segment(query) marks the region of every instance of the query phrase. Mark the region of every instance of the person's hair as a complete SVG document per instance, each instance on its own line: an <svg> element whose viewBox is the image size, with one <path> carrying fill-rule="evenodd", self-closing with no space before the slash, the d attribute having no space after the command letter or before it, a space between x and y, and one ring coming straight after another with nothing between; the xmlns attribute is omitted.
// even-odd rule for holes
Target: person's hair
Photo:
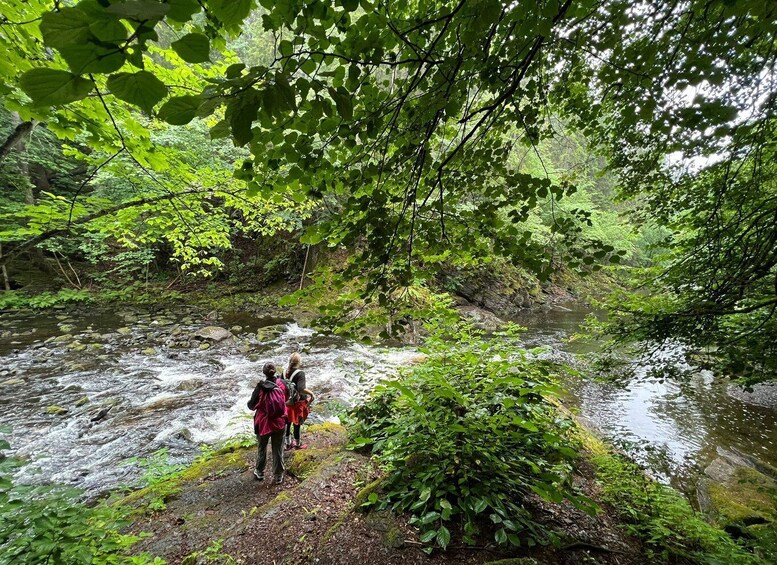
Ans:
<svg viewBox="0 0 777 565"><path fill-rule="evenodd" d="M289 359L287 372L289 375L295 370L299 368L301 364L301 355L297 352L295 352L290 355Z"/></svg>
<svg viewBox="0 0 777 565"><path fill-rule="evenodd" d="M269 363L265 363L262 370L263 374L267 377L274 377L276 372L276 368L274 364L271 362L267 362Z"/></svg>

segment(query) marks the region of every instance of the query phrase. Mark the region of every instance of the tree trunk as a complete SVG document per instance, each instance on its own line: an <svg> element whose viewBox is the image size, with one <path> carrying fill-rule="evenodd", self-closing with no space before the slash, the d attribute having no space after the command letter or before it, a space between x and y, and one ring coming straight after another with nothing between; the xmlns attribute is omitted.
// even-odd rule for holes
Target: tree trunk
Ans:
<svg viewBox="0 0 777 565"><path fill-rule="evenodd" d="M34 126L34 121L28 121L22 122L17 112L12 112L12 121L17 124L15 128L5 141L0 148L0 164L16 146L26 143L26 140Z"/></svg>
<svg viewBox="0 0 777 565"><path fill-rule="evenodd" d="M0 269L2 273L4 285L4 290L9 291L11 290L10 283L5 263L1 264ZM0 242L0 261L2 260L3 254L2 246L2 242Z"/></svg>

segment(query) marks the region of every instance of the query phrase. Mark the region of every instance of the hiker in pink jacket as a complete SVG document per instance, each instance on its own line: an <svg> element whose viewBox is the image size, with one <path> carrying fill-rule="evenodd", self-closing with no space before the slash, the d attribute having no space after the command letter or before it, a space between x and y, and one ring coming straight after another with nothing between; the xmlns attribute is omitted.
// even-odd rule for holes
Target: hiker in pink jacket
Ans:
<svg viewBox="0 0 777 565"><path fill-rule="evenodd" d="M273 363L266 363L263 368L265 379L257 384L248 403L248 409L255 410L254 421L254 430L257 436L258 454L254 475L257 480L263 480L266 463L266 451L268 442L271 443L273 463L274 484L279 484L283 482L284 471L283 454L283 441L286 424L286 393L283 383L277 380L275 375L276 369Z"/></svg>

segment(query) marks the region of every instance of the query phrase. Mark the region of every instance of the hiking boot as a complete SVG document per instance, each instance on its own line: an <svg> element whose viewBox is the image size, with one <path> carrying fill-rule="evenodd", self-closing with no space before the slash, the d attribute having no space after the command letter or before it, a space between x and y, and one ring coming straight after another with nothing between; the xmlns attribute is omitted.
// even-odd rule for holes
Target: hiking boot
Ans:
<svg viewBox="0 0 777 565"><path fill-rule="evenodd" d="M256 480L261 481L265 480L264 479L264 474L262 473L260 473L255 469L253 473Z"/></svg>
<svg viewBox="0 0 777 565"><path fill-rule="evenodd" d="M284 478L282 474L280 477L276 477L274 480L274 484L277 485L282 485Z"/></svg>

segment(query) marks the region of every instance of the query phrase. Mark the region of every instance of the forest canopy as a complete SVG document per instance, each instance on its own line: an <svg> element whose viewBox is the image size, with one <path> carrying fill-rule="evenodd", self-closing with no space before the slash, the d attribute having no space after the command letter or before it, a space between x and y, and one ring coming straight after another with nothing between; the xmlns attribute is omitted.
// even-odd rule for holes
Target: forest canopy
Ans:
<svg viewBox="0 0 777 565"><path fill-rule="evenodd" d="M0 151L3 160L36 123L45 123L86 171L52 218L36 222L28 199L17 226L0 236L10 243L3 261L81 226L133 207L167 220L158 231L182 230L178 241L200 239L200 247L181 244L179 253L208 263L207 249L220 243L188 227L204 216L228 223L236 209L270 229L287 225L290 209L307 245L346 246L355 252L349 273L367 276L365 295L386 300L394 286L407 285L437 263L471 264L497 254L547 277L560 265L584 271L623 261L629 253L592 230L591 211L571 198L579 188L576 175L556 174L548 160L548 145L572 134L583 140L591 156L607 159L621 197L632 200L632 221L661 225L666 253L654 271L641 276L649 291L618 302L617 331L658 340L674 337L731 347L743 375L774 371L777 292L777 189L774 180L777 12L775 3L738 0L521 0L511 3L489 0L377 2L367 1L148 0L53 2L11 0L3 3L0 36L3 103L18 118ZM214 164L204 176L180 150L163 150L164 124L202 133L202 141L232 139L233 173ZM107 173L136 182L120 209L80 190L89 180ZM539 205L548 207L547 237L538 238L531 220Z"/></svg>

